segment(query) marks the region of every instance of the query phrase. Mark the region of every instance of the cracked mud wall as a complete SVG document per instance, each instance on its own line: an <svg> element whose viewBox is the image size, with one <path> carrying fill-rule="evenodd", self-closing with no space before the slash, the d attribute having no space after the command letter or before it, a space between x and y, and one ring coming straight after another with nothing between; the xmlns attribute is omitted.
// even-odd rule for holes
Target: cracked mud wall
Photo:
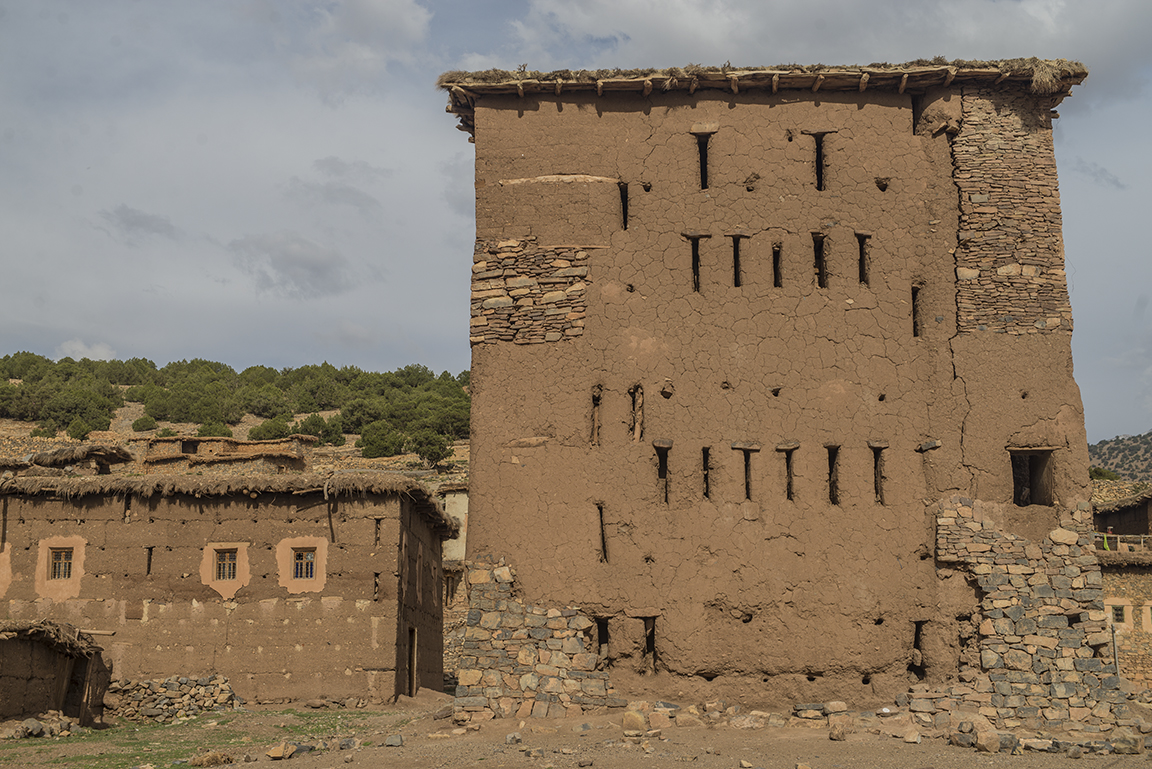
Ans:
<svg viewBox="0 0 1152 769"><path fill-rule="evenodd" d="M1010 503L1014 492L1009 447L1051 450L1058 505L1086 501L1086 453L1079 396L1072 378L1067 322L1024 334L978 333L958 321L957 253L963 208L954 171L954 144L966 136L960 89L922 97L892 93L762 93L548 98L484 96L476 104L477 271L485 281L473 306L473 455L469 555L509 556L527 600L574 605L603 620L613 640L613 681L656 671L710 692L740 685L749 696L867 701L955 671L957 625L939 629L940 606L954 600L936 579L932 502L955 492ZM580 333L533 330L537 295L501 282L548 258L550 269L567 269L560 247L584 253ZM484 302L498 296L512 318L500 337L476 330ZM1020 529L1052 530L1052 505L1019 513ZM1024 94L1015 109L1047 109ZM1049 130L1034 120L1026 131Z"/></svg>

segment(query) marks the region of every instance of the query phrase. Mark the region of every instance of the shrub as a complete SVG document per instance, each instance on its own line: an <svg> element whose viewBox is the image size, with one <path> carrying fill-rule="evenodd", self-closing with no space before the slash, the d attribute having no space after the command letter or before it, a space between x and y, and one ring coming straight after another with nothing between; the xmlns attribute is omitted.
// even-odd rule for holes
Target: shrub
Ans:
<svg viewBox="0 0 1152 769"><path fill-rule="evenodd" d="M178 435L176 431L170 427L166 427L161 429L156 433L155 437L163 438L170 437L175 437Z"/></svg>
<svg viewBox="0 0 1152 769"><path fill-rule="evenodd" d="M1093 466L1089 470L1089 477L1093 480L1120 480L1120 475L1110 469Z"/></svg>
<svg viewBox="0 0 1152 769"><path fill-rule="evenodd" d="M68 436L77 440L84 440L92 430L80 417L75 417L69 425L67 432Z"/></svg>
<svg viewBox="0 0 1152 769"><path fill-rule="evenodd" d="M221 423L216 422L202 424L197 431L197 437L233 437L233 433L228 427Z"/></svg>
<svg viewBox="0 0 1152 769"><path fill-rule="evenodd" d="M366 458L389 457L403 453L404 443L404 436L393 428L388 422L380 420L364 426L361 433L361 438L354 444L362 449L362 456Z"/></svg>
<svg viewBox="0 0 1152 769"><path fill-rule="evenodd" d="M136 432L141 432L155 429L157 426L157 421L150 416L144 415L134 421L131 426L132 430Z"/></svg>
<svg viewBox="0 0 1152 769"><path fill-rule="evenodd" d="M284 417L279 416L272 419L267 420L258 426L251 429L248 435L248 440L274 440L288 437L292 432L288 422Z"/></svg>
<svg viewBox="0 0 1152 769"><path fill-rule="evenodd" d="M408 449L419 456L428 467L434 467L444 460L452 456L454 452L447 437L428 429L423 429L415 432L408 441Z"/></svg>
<svg viewBox="0 0 1152 769"><path fill-rule="evenodd" d="M58 426L53 420L44 420L30 433L31 437L55 438L60 430Z"/></svg>

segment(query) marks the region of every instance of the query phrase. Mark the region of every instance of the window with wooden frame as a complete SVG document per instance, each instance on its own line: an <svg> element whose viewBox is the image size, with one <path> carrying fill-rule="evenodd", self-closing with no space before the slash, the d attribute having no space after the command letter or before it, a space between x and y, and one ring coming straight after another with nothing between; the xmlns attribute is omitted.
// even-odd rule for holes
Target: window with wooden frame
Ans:
<svg viewBox="0 0 1152 769"><path fill-rule="evenodd" d="M221 549L216 551L215 566L215 579L219 581L231 581L237 579L237 549Z"/></svg>
<svg viewBox="0 0 1152 769"><path fill-rule="evenodd" d="M316 552L315 548L297 548L293 550L293 579L315 579L315 566Z"/></svg>
<svg viewBox="0 0 1152 769"><path fill-rule="evenodd" d="M72 578L73 548L50 548L49 580L64 580Z"/></svg>

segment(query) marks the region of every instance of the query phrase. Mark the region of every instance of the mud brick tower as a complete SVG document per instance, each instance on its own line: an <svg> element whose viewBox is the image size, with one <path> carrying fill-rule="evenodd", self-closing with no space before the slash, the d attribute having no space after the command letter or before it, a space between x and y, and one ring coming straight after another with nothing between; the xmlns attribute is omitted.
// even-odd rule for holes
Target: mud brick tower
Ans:
<svg viewBox="0 0 1152 769"><path fill-rule="evenodd" d="M674 686L812 701L832 697L861 702L923 683L960 686L952 699L989 708L1001 721L1078 719L1102 697L1097 672L1108 658L1096 563L1089 542L1087 455L1080 395L1072 376L1071 331L1052 131L1053 110L1088 73L1076 62L1030 60L889 67L448 73L440 81L476 149L477 235L472 273L472 454L469 555L508 557L526 600L576 605L595 618L605 663L618 687L675 677ZM1026 690L1051 706L1044 716L1024 697Z"/></svg>

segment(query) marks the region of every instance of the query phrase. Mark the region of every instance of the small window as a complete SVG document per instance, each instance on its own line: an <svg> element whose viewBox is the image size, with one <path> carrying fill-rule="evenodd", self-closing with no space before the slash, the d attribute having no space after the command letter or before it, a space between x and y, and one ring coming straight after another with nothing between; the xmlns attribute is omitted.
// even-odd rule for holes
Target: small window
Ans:
<svg viewBox="0 0 1152 769"><path fill-rule="evenodd" d="M73 548L52 548L50 551L51 555L50 572L49 578L53 580L62 580L71 579L72 575Z"/></svg>
<svg viewBox="0 0 1152 769"><path fill-rule="evenodd" d="M1055 495L1053 489L1053 463L1051 450L1010 450L1011 466L1013 481L1013 503L1018 506L1038 505L1051 506L1055 504Z"/></svg>
<svg viewBox="0 0 1152 769"><path fill-rule="evenodd" d="M1115 605L1111 607L1113 622L1120 623L1126 623L1126 607L1122 605Z"/></svg>
<svg viewBox="0 0 1152 769"><path fill-rule="evenodd" d="M216 550L216 558L215 579L219 581L231 581L237 579L237 549Z"/></svg>
<svg viewBox="0 0 1152 769"><path fill-rule="evenodd" d="M315 579L315 562L316 550L313 548L293 549L293 579Z"/></svg>

